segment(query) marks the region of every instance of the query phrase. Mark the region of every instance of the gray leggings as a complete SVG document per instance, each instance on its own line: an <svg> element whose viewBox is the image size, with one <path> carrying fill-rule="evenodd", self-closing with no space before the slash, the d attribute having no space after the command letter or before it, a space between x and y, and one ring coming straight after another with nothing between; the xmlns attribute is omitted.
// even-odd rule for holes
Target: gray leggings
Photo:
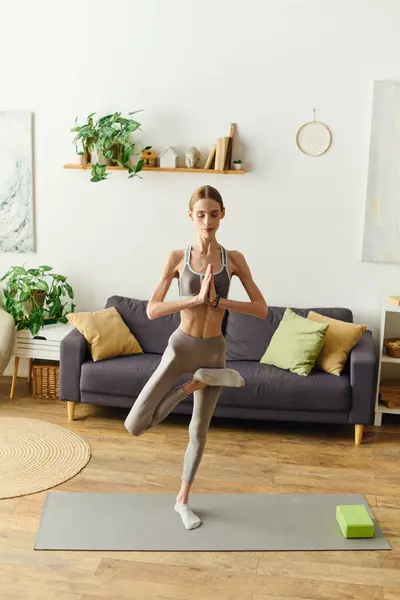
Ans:
<svg viewBox="0 0 400 600"><path fill-rule="evenodd" d="M182 374L189 373L193 374L198 368L225 368L226 344L225 339L222 334L217 337L209 338L198 338L190 336L178 328L169 338L168 345L157 368L145 385L136 400L125 421L125 427L133 436L139 436L165 419L179 402L186 396L181 387L171 390L175 382ZM222 388L218 386L208 386L194 392L193 411L189 427L189 441L184 458L182 481L189 483L193 481L204 451L207 434L212 416Z"/></svg>

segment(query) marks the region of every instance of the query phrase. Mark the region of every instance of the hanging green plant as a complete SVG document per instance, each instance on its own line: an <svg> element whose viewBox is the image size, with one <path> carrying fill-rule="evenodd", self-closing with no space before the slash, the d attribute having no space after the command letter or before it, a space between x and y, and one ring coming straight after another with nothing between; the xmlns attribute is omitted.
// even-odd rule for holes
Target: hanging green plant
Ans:
<svg viewBox="0 0 400 600"><path fill-rule="evenodd" d="M108 176L106 169L109 164L118 166L128 171L128 178L137 177L144 164L144 159L138 159L135 164L133 157L138 157L143 149L136 153L137 142L132 141L132 135L135 131L140 130L140 124L136 119L123 117L121 112L114 112L101 117L96 121L92 120L96 112L88 116L86 123L81 126L76 125L71 131L78 133L74 140L75 145L80 144L81 149L79 153L90 153L89 163L92 169L91 174L91 182L97 182L105 180ZM129 117L141 111L128 112ZM152 146L146 146L143 150L149 150Z"/></svg>
<svg viewBox="0 0 400 600"><path fill-rule="evenodd" d="M97 163L92 165L91 177L90 181L93 182L98 182L103 180L107 178L109 173L106 172L107 165L103 165L99 163Z"/></svg>
<svg viewBox="0 0 400 600"><path fill-rule="evenodd" d="M98 140L98 129L93 118L96 113L91 113L87 118L86 122L81 125L78 125L78 117L75 118L75 126L70 130L76 134L73 143L75 146L77 155L82 156L85 163L90 162L91 154L95 149L96 144Z"/></svg>

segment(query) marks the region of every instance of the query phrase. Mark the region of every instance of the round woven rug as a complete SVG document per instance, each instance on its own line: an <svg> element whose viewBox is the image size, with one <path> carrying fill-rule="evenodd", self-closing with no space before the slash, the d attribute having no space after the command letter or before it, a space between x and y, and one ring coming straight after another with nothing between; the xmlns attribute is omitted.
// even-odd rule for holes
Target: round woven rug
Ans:
<svg viewBox="0 0 400 600"><path fill-rule="evenodd" d="M40 420L12 417L0 417L0 499L12 498L42 491L58 485L70 479L83 469L90 459L91 452L89 444L77 435L57 425Z"/></svg>

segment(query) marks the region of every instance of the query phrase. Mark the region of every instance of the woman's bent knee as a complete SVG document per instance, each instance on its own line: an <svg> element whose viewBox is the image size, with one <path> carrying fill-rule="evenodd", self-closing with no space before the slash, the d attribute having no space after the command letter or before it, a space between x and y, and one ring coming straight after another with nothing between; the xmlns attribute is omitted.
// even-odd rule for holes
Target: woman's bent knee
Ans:
<svg viewBox="0 0 400 600"><path fill-rule="evenodd" d="M124 423L124 425L128 432L132 435L136 437L142 435L146 430L146 428L141 425L136 421L132 419L131 421L127 418Z"/></svg>

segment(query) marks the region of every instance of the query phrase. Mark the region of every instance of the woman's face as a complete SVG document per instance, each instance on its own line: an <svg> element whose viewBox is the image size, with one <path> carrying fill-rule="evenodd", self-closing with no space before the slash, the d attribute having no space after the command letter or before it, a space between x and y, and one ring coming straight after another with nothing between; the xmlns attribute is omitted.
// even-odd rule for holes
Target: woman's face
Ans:
<svg viewBox="0 0 400 600"><path fill-rule="evenodd" d="M201 199L195 203L192 211L189 211L189 215L192 220L193 221L197 231L202 237L208 237L215 236L220 224L221 219L225 217L225 208L221 212L220 204L216 201L212 199Z"/></svg>

